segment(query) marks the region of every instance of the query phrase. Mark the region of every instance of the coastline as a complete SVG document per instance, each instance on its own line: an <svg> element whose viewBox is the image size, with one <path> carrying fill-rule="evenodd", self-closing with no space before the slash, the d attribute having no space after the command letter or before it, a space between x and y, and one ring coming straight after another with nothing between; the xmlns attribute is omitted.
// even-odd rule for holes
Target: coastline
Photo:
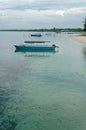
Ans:
<svg viewBox="0 0 86 130"><path fill-rule="evenodd" d="M86 45L86 34L84 35L85 34L78 35L80 34L73 34L75 35L71 35L70 37L75 40L78 41L78 42Z"/></svg>

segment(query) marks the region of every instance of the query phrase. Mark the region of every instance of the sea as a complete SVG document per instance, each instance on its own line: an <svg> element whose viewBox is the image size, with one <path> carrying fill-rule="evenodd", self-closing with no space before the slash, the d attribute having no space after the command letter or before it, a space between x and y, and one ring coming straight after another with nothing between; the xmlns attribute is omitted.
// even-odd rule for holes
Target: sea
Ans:
<svg viewBox="0 0 86 130"><path fill-rule="evenodd" d="M7 31L0 31L0 130L86 130L86 45L80 43L71 38L70 35L73 35L63 32L64 33L46 32L41 32L42 37L31 37L31 33L35 32L29 32ZM60 47L54 52L16 52L14 45L18 45L23 44L27 40L44 40L49 41L54 44Z"/></svg>

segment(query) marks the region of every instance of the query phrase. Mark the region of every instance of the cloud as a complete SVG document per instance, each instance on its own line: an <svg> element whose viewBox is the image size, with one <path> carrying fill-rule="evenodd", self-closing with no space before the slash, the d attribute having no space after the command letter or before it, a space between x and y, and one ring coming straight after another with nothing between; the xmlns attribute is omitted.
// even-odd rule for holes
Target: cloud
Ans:
<svg viewBox="0 0 86 130"><path fill-rule="evenodd" d="M71 9L57 10L34 10L30 9L22 10L23 11L19 10L1 10L0 13L0 22L5 23L5 22L7 23L2 26L3 27L4 25L4 28L32 28L48 28L46 27L50 28L54 26L57 27L65 27L69 25L69 26L74 27L76 26L77 27L81 25L83 20L86 13L86 8L69 8ZM77 20L77 24L76 22Z"/></svg>
<svg viewBox="0 0 86 130"><path fill-rule="evenodd" d="M54 1L48 0L0 0L0 28L48 28L46 27L50 28L54 26L57 27L69 27L67 26L72 27L80 27L82 26L82 22L83 20L86 16L86 11L85 0L52 0Z"/></svg>
<svg viewBox="0 0 86 130"><path fill-rule="evenodd" d="M53 1L51 0L0 0L0 9L10 9L17 10L32 9L44 10L51 9L57 9L61 8L59 9L63 8L61 9L67 8L72 6L76 7L74 6L85 6L85 0L56 0L58 1L54 0Z"/></svg>

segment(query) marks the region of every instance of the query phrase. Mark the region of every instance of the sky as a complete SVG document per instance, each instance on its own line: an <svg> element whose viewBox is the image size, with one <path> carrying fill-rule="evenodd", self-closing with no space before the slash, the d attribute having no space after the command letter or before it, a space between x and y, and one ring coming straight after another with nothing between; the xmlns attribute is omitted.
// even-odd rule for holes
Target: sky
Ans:
<svg viewBox="0 0 86 130"><path fill-rule="evenodd" d="M0 29L34 29L38 29L45 28L43 29L54 28L83 28L84 20L86 16L86 0L0 0Z"/></svg>

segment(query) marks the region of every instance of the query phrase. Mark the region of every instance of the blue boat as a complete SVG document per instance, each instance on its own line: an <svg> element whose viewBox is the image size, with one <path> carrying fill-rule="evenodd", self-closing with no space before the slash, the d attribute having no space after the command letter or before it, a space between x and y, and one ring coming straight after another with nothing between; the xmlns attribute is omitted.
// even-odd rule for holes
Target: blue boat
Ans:
<svg viewBox="0 0 86 130"><path fill-rule="evenodd" d="M39 33L35 34L31 34L31 36L38 37L40 37L43 36Z"/></svg>
<svg viewBox="0 0 86 130"><path fill-rule="evenodd" d="M57 46L53 44L54 45L49 46L43 45L44 46L38 45L14 45L16 49L16 51L29 52L54 52L56 47L57 47Z"/></svg>

